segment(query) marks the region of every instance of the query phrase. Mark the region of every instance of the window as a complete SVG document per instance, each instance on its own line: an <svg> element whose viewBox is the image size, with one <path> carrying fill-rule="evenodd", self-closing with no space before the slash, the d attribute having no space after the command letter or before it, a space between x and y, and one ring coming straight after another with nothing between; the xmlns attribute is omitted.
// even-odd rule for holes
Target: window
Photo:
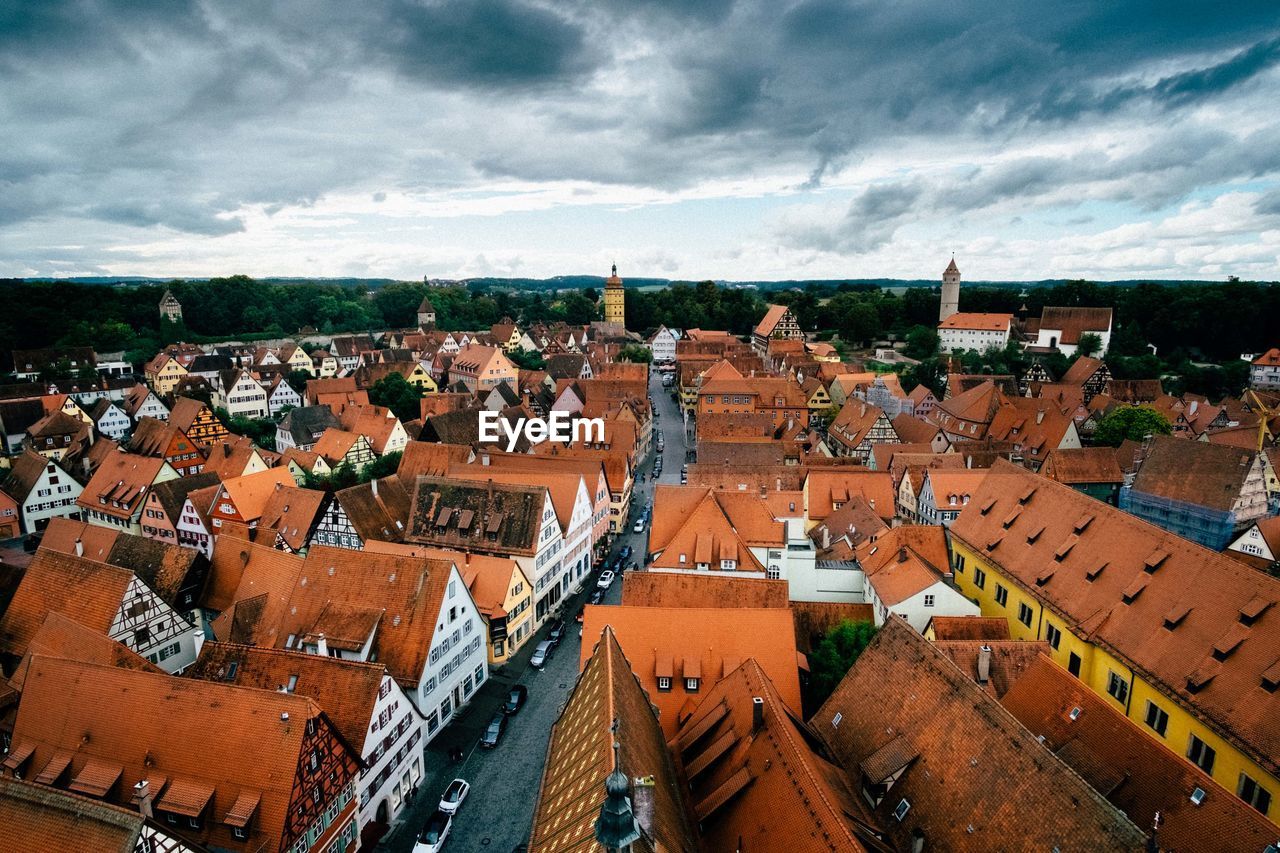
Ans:
<svg viewBox="0 0 1280 853"><path fill-rule="evenodd" d="M658 677L658 689L661 691L669 691L671 688L671 679L668 677Z"/></svg>
<svg viewBox="0 0 1280 853"><path fill-rule="evenodd" d="M995 599L996 603L1003 607L1007 606L1008 598L1008 592L1007 588L997 582L995 589Z"/></svg>
<svg viewBox="0 0 1280 853"><path fill-rule="evenodd" d="M1107 675L1107 693L1118 702L1123 702L1129 698L1129 682L1125 681L1124 677L1113 671L1108 670Z"/></svg>
<svg viewBox="0 0 1280 853"><path fill-rule="evenodd" d="M935 607L935 596L927 593L924 597L924 607Z"/></svg>
<svg viewBox="0 0 1280 853"><path fill-rule="evenodd" d="M975 568L974 577L974 583L977 588L981 590L985 588L986 575L984 570L980 568Z"/></svg>
<svg viewBox="0 0 1280 853"><path fill-rule="evenodd" d="M958 573L963 573L965 568L965 559L960 553L955 553L953 561L954 571Z"/></svg>
<svg viewBox="0 0 1280 853"><path fill-rule="evenodd" d="M1059 647L1062 635L1060 630L1051 624L1046 624L1046 639L1051 647L1056 651Z"/></svg>
<svg viewBox="0 0 1280 853"><path fill-rule="evenodd" d="M145 626L135 630L134 635L134 641L136 645L141 645L150 641L150 628Z"/></svg>
<svg viewBox="0 0 1280 853"><path fill-rule="evenodd" d="M1238 796L1245 802L1263 814L1267 814L1270 802L1270 793L1249 776L1242 772L1239 779Z"/></svg>
<svg viewBox="0 0 1280 853"><path fill-rule="evenodd" d="M441 717L444 718L448 718L452 712L452 706L451 697L446 696L440 707Z"/></svg>
<svg viewBox="0 0 1280 853"><path fill-rule="evenodd" d="M699 683L700 679L696 678L684 678L686 692L697 692L699 688Z"/></svg>
<svg viewBox="0 0 1280 853"><path fill-rule="evenodd" d="M1145 724L1159 735L1165 736L1169 719L1168 713L1149 700L1146 704Z"/></svg>
<svg viewBox="0 0 1280 853"><path fill-rule="evenodd" d="M1032 622L1033 614L1032 608L1024 602L1020 602L1018 609L1018 621L1030 628Z"/></svg>
<svg viewBox="0 0 1280 853"><path fill-rule="evenodd" d="M440 720L438 713L434 710L429 715L427 719L428 734L434 733L439 728Z"/></svg>
<svg viewBox="0 0 1280 853"><path fill-rule="evenodd" d="M1190 737L1187 753L1187 758L1206 773L1211 776L1217 752L1193 733Z"/></svg>
<svg viewBox="0 0 1280 853"><path fill-rule="evenodd" d="M484 666L481 664L476 667L475 672L475 684L477 688L484 682L485 678Z"/></svg>

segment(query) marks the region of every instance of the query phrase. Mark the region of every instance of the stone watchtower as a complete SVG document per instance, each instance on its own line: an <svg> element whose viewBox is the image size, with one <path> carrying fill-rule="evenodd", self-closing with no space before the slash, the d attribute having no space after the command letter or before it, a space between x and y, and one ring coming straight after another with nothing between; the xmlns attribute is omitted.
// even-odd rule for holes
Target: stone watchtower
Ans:
<svg viewBox="0 0 1280 853"><path fill-rule="evenodd" d="M625 297L622 280L617 276L616 263L612 267L612 275L605 281L604 299L604 322L617 324L621 328L625 328Z"/></svg>
<svg viewBox="0 0 1280 853"><path fill-rule="evenodd" d="M159 310L161 318L169 322L180 322L182 319L182 308L176 297L167 288L159 304Z"/></svg>
<svg viewBox="0 0 1280 853"><path fill-rule="evenodd" d="M959 309L959 297L961 281L961 275L953 257L943 275L939 322L945 321L949 317L957 313Z"/></svg>

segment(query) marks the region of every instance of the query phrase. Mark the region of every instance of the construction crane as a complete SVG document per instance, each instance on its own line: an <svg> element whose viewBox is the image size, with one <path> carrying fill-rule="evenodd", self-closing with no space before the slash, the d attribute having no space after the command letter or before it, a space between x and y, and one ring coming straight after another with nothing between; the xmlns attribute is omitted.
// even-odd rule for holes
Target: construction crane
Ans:
<svg viewBox="0 0 1280 853"><path fill-rule="evenodd" d="M1276 439L1270 429L1269 423L1271 419L1280 416L1280 405L1274 406L1266 406L1256 393L1251 389L1247 391L1247 395L1251 400L1251 408L1259 417L1259 425L1256 450L1260 452L1265 448L1267 438Z"/></svg>

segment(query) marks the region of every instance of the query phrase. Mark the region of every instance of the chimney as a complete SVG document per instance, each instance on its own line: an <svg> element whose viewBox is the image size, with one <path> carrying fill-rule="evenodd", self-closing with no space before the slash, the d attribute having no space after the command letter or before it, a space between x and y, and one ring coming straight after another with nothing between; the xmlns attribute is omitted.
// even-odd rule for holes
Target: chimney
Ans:
<svg viewBox="0 0 1280 853"><path fill-rule="evenodd" d="M977 663L977 680L979 684L986 684L989 680L992 648L985 644L980 647Z"/></svg>
<svg viewBox="0 0 1280 853"><path fill-rule="evenodd" d="M317 636L317 654L321 656L328 656L328 649L327 640L324 634L322 633Z"/></svg>
<svg viewBox="0 0 1280 853"><path fill-rule="evenodd" d="M830 548L831 540L829 527L824 524L822 530L822 548L825 550Z"/></svg>
<svg viewBox="0 0 1280 853"><path fill-rule="evenodd" d="M287 722L289 719L289 713L286 711L282 711L280 716L281 722Z"/></svg>
<svg viewBox="0 0 1280 853"><path fill-rule="evenodd" d="M84 549L82 541L80 538L77 538L74 543L75 547L75 555L78 557L82 557L84 554Z"/></svg>
<svg viewBox="0 0 1280 853"><path fill-rule="evenodd" d="M1036 416L1036 423L1038 424L1042 423L1045 413L1044 409L1038 409Z"/></svg>
<svg viewBox="0 0 1280 853"><path fill-rule="evenodd" d="M761 498L767 498L767 487L762 484L759 489L759 494Z"/></svg>
<svg viewBox="0 0 1280 853"><path fill-rule="evenodd" d="M655 809L655 793L656 785L654 777L650 775L645 777L633 779L632 788L632 797L633 811L636 821L643 832L652 838Z"/></svg>
<svg viewBox="0 0 1280 853"><path fill-rule="evenodd" d="M868 501L870 509L874 510L875 508L875 499L873 498Z"/></svg>
<svg viewBox="0 0 1280 853"><path fill-rule="evenodd" d="M378 480L375 478L370 481L372 495L375 499L378 495Z"/></svg>
<svg viewBox="0 0 1280 853"><path fill-rule="evenodd" d="M153 795L151 791L147 780L143 779L134 785L135 795L138 801L139 811L143 817L149 819L154 818L154 813L152 807L152 799Z"/></svg>
<svg viewBox="0 0 1280 853"><path fill-rule="evenodd" d="M762 697L757 696L752 698L752 710L753 714L752 723L752 731L753 735L757 733L763 728L764 722L764 701Z"/></svg>
<svg viewBox="0 0 1280 853"><path fill-rule="evenodd" d="M899 563L905 563L907 560L907 550L905 547L901 547L898 554L897 561Z"/></svg>

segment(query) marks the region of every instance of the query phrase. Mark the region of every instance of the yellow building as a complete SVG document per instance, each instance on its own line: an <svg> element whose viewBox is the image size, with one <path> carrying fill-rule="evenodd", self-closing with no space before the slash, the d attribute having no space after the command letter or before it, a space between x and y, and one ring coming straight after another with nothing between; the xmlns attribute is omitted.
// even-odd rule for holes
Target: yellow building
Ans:
<svg viewBox="0 0 1280 853"><path fill-rule="evenodd" d="M604 320L608 323L613 323L625 329L625 295L622 281L617 275L616 263L612 267L612 275L605 281L604 302Z"/></svg>
<svg viewBox="0 0 1280 853"><path fill-rule="evenodd" d="M158 396L168 395L188 373L187 369L175 359L165 353L160 353L144 366L144 376L147 382Z"/></svg>
<svg viewBox="0 0 1280 853"><path fill-rule="evenodd" d="M1280 764L1275 750L1280 734L1280 607L1280 581L1020 467L1001 461L950 528L955 581L961 592L979 604L982 616L1006 618L1012 638L1047 640L1053 659L1169 749L1197 766L1276 823L1280 810L1270 800L1280 793Z"/></svg>

